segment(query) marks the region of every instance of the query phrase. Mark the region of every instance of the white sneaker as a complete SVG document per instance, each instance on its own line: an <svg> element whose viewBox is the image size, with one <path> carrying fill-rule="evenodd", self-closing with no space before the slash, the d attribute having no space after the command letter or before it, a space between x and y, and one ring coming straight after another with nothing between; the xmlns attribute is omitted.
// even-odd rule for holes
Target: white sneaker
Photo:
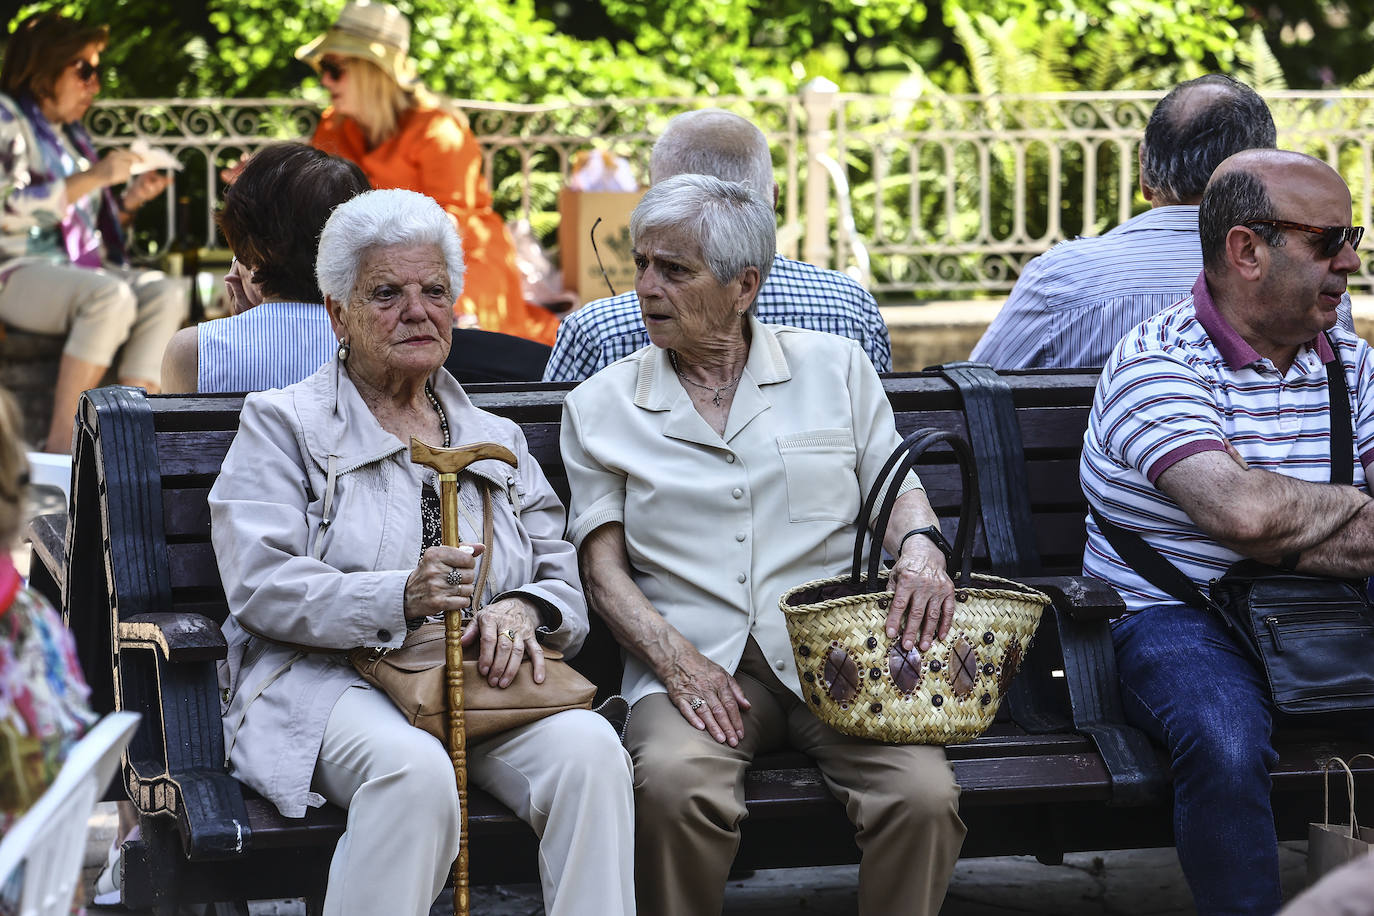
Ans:
<svg viewBox="0 0 1374 916"><path fill-rule="evenodd" d="M123 842L138 839L140 829L136 826L124 840L117 838L113 841L107 857L107 861L96 879L93 898L90 903L95 906L110 907L122 907L122 895L120 887L121 875L121 846Z"/></svg>
<svg viewBox="0 0 1374 916"><path fill-rule="evenodd" d="M95 883L95 892L91 903L96 906L118 906L123 904L119 887L120 871L120 844L118 838L113 842L107 857L107 861L98 876Z"/></svg>

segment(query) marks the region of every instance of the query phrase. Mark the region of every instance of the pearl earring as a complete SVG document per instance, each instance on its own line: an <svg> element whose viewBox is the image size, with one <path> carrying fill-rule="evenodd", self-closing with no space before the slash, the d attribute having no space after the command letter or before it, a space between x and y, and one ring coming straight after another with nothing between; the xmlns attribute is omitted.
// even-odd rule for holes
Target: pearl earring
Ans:
<svg viewBox="0 0 1374 916"><path fill-rule="evenodd" d="M346 362L351 352L351 347L346 339L339 339L339 345L337 353L340 362Z"/></svg>

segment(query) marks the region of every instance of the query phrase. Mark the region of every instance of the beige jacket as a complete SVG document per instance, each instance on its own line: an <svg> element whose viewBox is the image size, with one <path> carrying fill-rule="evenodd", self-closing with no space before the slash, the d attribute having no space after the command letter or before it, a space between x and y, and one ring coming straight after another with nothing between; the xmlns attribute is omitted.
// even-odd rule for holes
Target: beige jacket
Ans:
<svg viewBox="0 0 1374 916"><path fill-rule="evenodd" d="M752 344L722 438L697 413L663 350L651 345L601 370L566 397L560 444L571 489L569 538L577 545L604 523L622 522L635 581L656 610L710 659L733 673L752 634L784 683L800 696L800 685L779 600L785 590L809 580L848 571L862 498L899 442L889 402L872 364L854 341L829 334L760 323L751 317ZM627 656L622 692L629 703L666 688L637 657ZM920 486L914 473L903 482L902 493Z"/></svg>
<svg viewBox="0 0 1374 916"><path fill-rule="evenodd" d="M230 651L220 667L227 758L233 775L274 803L285 817L298 817L324 802L310 787L318 750L333 705L345 688L362 683L342 653L356 646L400 646L406 632L403 610L403 588L421 553L420 486L435 473L409 462L407 447L379 425L335 359L292 387L247 396L236 436L209 497L213 542L231 614L223 625ZM486 441L504 444L519 458L518 470L496 461L475 462L465 474L481 478L493 489L494 545L487 600L516 591L537 598L547 614L545 643L572 655L587 633L586 610L571 545L563 540L564 509L528 450L518 425L475 408L456 381L441 369L432 383L444 408L455 445ZM480 531L465 525L463 540L480 542Z"/></svg>

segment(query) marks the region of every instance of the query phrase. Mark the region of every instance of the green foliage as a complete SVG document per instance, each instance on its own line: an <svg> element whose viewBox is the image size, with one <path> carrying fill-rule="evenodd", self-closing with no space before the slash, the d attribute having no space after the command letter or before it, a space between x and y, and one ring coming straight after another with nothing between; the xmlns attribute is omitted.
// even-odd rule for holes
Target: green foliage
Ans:
<svg viewBox="0 0 1374 916"><path fill-rule="evenodd" d="M399 0L414 24L413 52L426 83L453 96L509 101L605 97L789 93L810 77L827 77L849 91L881 91L915 75L946 91L1048 91L1157 88L1206 70L1259 67L1268 85L1288 59L1276 39L1297 34L1286 13L1271 11L1261 25L1268 42L1261 53L1250 36L1242 41L1238 26L1256 14L1236 0L782 0L508 0L480 4L433 0ZM177 0L174 16L168 0L68 0L61 8L113 26L106 95L113 97L271 96L296 94L311 72L292 57L294 50L329 26L343 0L311 0L298 6L277 0ZM1333 0L1282 0L1279 6L1326 9ZM1370 15L1348 14L1370 28Z"/></svg>
<svg viewBox="0 0 1374 916"><path fill-rule="evenodd" d="M883 129L908 139L878 157L860 143L844 153L860 233L874 240L940 241L957 249L940 265L888 264L893 280L935 270L951 276L1006 269L963 253L1014 235L1100 231L1121 216L1117 177L1130 167L1131 150L1101 150L1094 156L1035 142L1019 153L1008 143L982 151L956 137L933 143L928 137L978 125L1009 131L1059 131L1050 109L1007 96L1076 91L1157 90L1212 70L1230 73L1264 91L1353 79L1357 88L1374 87L1365 49L1374 41L1374 4L1331 0L1157 0L501 0L489 3L455 3L451 0L395 0L414 24L412 55L427 86L454 97L516 103L627 97L791 96L808 79L827 77L845 91L890 95L895 101ZM323 97L312 73L292 53L333 23L344 0L106 0L67 0L62 10L113 26L104 93L109 97ZM513 150L495 151L491 178L499 208L510 213L529 200L540 236L552 228L563 163L551 149L522 164ZM601 135L655 131L670 110L647 109L597 126ZM580 136L570 112L553 112L539 130ZM914 103L977 92L986 98L975 108ZM1064 199L1062 191L1082 186L1095 173L1096 201ZM1013 226L1011 198L1026 195L1025 226ZM776 116L756 112L773 132L788 129ZM518 175L528 165L535 173L531 185Z"/></svg>

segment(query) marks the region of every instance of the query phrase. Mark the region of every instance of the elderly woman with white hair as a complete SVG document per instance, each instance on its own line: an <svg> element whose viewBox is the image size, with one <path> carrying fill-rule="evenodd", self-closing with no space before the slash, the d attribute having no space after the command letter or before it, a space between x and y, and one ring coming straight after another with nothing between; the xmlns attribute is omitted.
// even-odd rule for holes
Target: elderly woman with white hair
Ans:
<svg viewBox="0 0 1374 916"><path fill-rule="evenodd" d="M328 914L427 914L458 852L458 798L450 757L436 737L409 724L385 694L364 684L345 656L355 647L395 648L422 619L471 605L477 563L490 564L479 611L464 632L465 643L480 641L479 670L492 686L507 687L525 656L541 681L545 646L570 654L578 649L589 627L572 546L563 539L564 511L515 424L477 409L443 366L451 342L451 310L463 278L462 250L451 220L433 200L413 191L383 190L363 194L337 207L321 234L316 274L340 348L316 374L287 388L247 396L238 431L210 497L212 536L231 614L223 625L230 650L220 669L228 762L233 774L293 818L328 801L348 809L347 824L331 863L324 911ZM548 914L630 914L634 909L631 866L632 796L629 760L612 727L595 712L574 709L498 735L469 747L469 779L510 807L540 835L539 863ZM462 548L441 546L436 474L409 459L411 436L436 447L494 441L516 454L517 468L491 460L475 462L460 478ZM482 491L494 495L492 554L482 553Z"/></svg>
<svg viewBox="0 0 1374 916"><path fill-rule="evenodd" d="M786 588L847 569L862 498L901 439L878 376L857 342L829 334L761 323L753 315L753 302L774 260L775 218L770 207L745 186L700 175L679 175L654 185L635 209L630 224L639 305L652 344L604 368L567 395L561 445L572 494L569 533L583 560L588 596L627 652L623 694L634 705L624 740L635 764L636 880L639 910L659 916L719 914L726 878L739 841L745 769L755 755L788 745L811 756L858 829L860 913L937 914L964 835L952 772L941 747L885 745L839 735L809 711L778 600ZM903 484L884 542L895 559L886 636L893 651L921 652L950 626L954 600L937 520L914 474Z"/></svg>

